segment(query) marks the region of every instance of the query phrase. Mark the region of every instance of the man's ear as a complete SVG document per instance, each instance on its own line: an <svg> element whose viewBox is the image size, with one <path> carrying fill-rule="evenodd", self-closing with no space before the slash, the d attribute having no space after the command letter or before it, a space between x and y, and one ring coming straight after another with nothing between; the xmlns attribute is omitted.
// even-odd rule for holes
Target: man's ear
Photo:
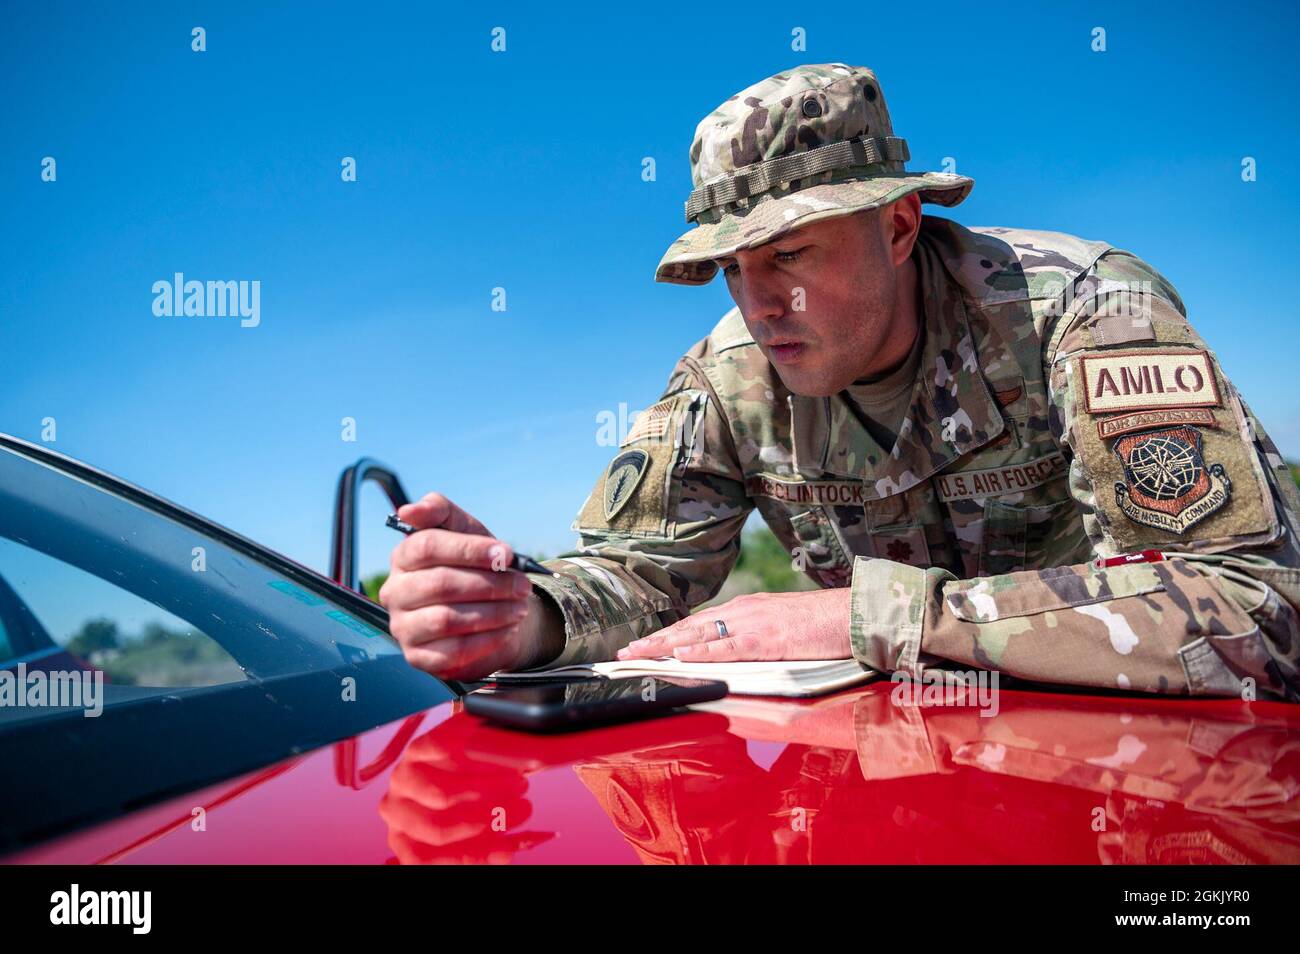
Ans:
<svg viewBox="0 0 1300 954"><path fill-rule="evenodd" d="M920 199L918 193L911 193L881 209L882 226L884 230L884 239L890 250L891 258L895 267L901 266L911 255L920 227L922 216Z"/></svg>

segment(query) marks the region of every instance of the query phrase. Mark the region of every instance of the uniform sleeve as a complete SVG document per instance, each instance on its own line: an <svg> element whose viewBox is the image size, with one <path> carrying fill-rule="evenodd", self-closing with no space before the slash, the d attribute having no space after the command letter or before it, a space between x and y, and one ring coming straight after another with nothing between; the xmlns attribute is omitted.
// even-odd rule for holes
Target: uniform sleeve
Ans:
<svg viewBox="0 0 1300 954"><path fill-rule="evenodd" d="M718 592L739 555L739 535L751 507L729 428L697 359L706 345L702 342L679 362L660 400L637 416L632 427L583 506L572 527L580 534L577 548L546 563L555 576L530 575L535 588L553 601L565 621L565 649L548 667L612 659L619 648L683 617Z"/></svg>
<svg viewBox="0 0 1300 954"><path fill-rule="evenodd" d="M961 581L943 569L919 569L879 559L856 559L852 587L851 635L855 656L870 667L921 676L922 670L954 662L1040 682L1178 694L1300 699L1300 561L1296 541L1300 500L1283 459L1188 322L1178 296L1160 275L1129 253L1114 251L1102 257L1061 308L1044 353L1051 400L1049 425L1069 464L1070 492L1095 559L1156 552L1165 559L1099 567L1094 562Z"/></svg>

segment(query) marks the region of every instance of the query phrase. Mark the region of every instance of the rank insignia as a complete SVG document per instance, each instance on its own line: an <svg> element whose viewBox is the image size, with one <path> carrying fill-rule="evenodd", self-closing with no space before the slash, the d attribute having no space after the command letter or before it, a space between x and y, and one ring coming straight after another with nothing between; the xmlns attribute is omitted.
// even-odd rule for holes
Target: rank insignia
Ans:
<svg viewBox="0 0 1300 954"><path fill-rule="evenodd" d="M645 451L637 449L624 452L615 457L609 466L604 486L603 497L605 520L610 520L621 511L628 502L645 474L650 457Z"/></svg>
<svg viewBox="0 0 1300 954"><path fill-rule="evenodd" d="M1202 453L1202 435L1195 427L1181 426L1132 434L1118 439L1112 449L1122 463L1127 483L1115 483L1116 502L1124 515L1134 522L1178 535L1227 505L1231 492L1231 482L1221 464L1205 465Z"/></svg>

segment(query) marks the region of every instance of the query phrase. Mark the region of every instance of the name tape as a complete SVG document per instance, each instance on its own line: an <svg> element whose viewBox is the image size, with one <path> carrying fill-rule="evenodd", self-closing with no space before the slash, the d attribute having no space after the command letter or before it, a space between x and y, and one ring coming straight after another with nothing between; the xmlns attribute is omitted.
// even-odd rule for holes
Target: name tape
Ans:
<svg viewBox="0 0 1300 954"><path fill-rule="evenodd" d="M784 502L844 505L863 505L866 499L862 481L788 481L768 476L758 475L747 479L745 483L746 492L750 497L759 496L773 498Z"/></svg>

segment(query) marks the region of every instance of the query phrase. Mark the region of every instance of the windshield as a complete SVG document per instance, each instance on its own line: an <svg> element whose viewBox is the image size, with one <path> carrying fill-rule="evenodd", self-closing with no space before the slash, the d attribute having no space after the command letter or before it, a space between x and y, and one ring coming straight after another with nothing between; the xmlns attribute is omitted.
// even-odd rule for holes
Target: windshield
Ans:
<svg viewBox="0 0 1300 954"><path fill-rule="evenodd" d="M0 851L27 842L40 833L245 771L378 725L450 698L450 690L435 679L410 668L385 630L383 612L269 553L260 553L222 530L151 507L128 488L0 448L0 765L4 765L0 799Z"/></svg>

